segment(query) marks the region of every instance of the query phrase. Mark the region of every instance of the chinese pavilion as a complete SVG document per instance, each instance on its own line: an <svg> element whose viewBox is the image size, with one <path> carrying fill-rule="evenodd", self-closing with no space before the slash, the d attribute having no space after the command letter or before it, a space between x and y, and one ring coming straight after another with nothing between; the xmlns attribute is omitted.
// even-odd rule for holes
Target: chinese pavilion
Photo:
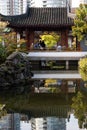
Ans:
<svg viewBox="0 0 87 130"><path fill-rule="evenodd" d="M55 8L51 7L45 8L29 8L28 6L26 13L20 15L10 16L6 16L1 14L1 20L8 21L8 27L9 27L13 28L22 38L23 32L25 35L25 37L27 41L27 47L30 48L31 43L35 42L34 41L34 37L35 31L58 31L60 35L61 39L61 45L69 46L68 45L68 39L71 28L74 24L73 19L69 17L68 16L67 12L67 8L57 8L59 7Z"/></svg>

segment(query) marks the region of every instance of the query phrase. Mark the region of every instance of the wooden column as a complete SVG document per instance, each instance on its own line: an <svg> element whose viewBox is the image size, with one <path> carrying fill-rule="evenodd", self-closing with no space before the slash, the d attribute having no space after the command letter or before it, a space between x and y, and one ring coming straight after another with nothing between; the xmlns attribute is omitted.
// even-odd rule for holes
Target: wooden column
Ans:
<svg viewBox="0 0 87 130"><path fill-rule="evenodd" d="M80 43L76 37L76 50L78 51L82 51L80 45Z"/></svg>
<svg viewBox="0 0 87 130"><path fill-rule="evenodd" d="M68 47L68 30L62 30L61 35L61 45L64 46Z"/></svg>
<svg viewBox="0 0 87 130"><path fill-rule="evenodd" d="M61 92L66 93L68 93L68 89L67 80L65 80L63 82L62 81Z"/></svg>
<svg viewBox="0 0 87 130"><path fill-rule="evenodd" d="M27 44L28 51L30 48L32 43L34 43L34 31L29 31L27 28L26 32L26 36Z"/></svg>

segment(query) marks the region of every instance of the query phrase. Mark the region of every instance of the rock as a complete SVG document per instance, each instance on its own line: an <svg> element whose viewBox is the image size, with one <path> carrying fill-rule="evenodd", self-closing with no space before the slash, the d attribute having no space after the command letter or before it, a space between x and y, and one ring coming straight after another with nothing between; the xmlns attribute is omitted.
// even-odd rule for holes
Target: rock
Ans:
<svg viewBox="0 0 87 130"><path fill-rule="evenodd" d="M0 88L4 87L3 88L7 86L11 86L15 84L16 86L16 84L19 85L21 83L26 83L26 80L30 81L29 80L33 75L31 71L30 63L28 58L27 58L26 54L19 52L15 52L13 53L8 57L7 58L4 64L0 65Z"/></svg>

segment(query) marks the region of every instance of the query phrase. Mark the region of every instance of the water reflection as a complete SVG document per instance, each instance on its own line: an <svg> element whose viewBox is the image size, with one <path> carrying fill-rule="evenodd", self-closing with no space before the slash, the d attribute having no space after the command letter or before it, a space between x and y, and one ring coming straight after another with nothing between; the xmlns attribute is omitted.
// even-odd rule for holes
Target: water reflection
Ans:
<svg viewBox="0 0 87 130"><path fill-rule="evenodd" d="M2 118L1 117L0 124L0 130L79 130L78 119L76 119L73 113L70 114L69 119L62 117L61 118L53 116L54 117L32 117L29 119L28 120L28 116L19 114L20 113L15 113L13 114L9 114L6 116ZM87 130L84 128L82 128L82 130Z"/></svg>
<svg viewBox="0 0 87 130"><path fill-rule="evenodd" d="M15 114L7 114L6 116L2 116L0 120L0 130L20 130L20 115L17 113L13 113Z"/></svg>
<svg viewBox="0 0 87 130"><path fill-rule="evenodd" d="M80 128L84 128L83 127L87 128L87 105L86 96L80 92L79 91L75 97L74 96L72 100L73 100L72 108L74 109L74 113L75 117L79 118L78 119L78 123Z"/></svg>
<svg viewBox="0 0 87 130"><path fill-rule="evenodd" d="M83 89L84 88L85 90L86 86L87 83L85 82L81 79L69 79L65 78L67 79L40 79L42 80L37 79L33 81L32 88L33 92L38 93L58 93L62 92L67 93L65 92L70 93L74 93L78 90L82 88Z"/></svg>
<svg viewBox="0 0 87 130"><path fill-rule="evenodd" d="M31 88L33 84L34 89L30 89L33 90L33 91L20 94L15 94L11 92L1 94L0 96L0 100L1 104L6 104L5 111L7 110L7 114L6 115L2 115L0 121L0 130L77 130L81 129L82 130L86 130L87 126L87 87L87 83L80 79L45 79L37 80L37 79L33 81L32 82ZM39 91L40 92L36 91L35 90L36 87ZM45 88L47 89L42 89L42 87Z"/></svg>
<svg viewBox="0 0 87 130"><path fill-rule="evenodd" d="M66 119L65 118L51 117L46 117L42 118L32 118L31 121L31 129L34 130L56 130L61 129L62 130L66 130Z"/></svg>

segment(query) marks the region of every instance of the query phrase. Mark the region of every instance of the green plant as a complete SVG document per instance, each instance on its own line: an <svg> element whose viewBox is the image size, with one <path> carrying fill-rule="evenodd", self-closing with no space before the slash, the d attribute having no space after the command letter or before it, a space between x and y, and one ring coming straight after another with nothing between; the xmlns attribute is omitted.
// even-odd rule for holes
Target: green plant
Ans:
<svg viewBox="0 0 87 130"><path fill-rule="evenodd" d="M60 38L60 37L57 33L53 32L49 33L45 32L44 34L40 35L40 37L45 43L47 48L51 48L55 46L59 40Z"/></svg>
<svg viewBox="0 0 87 130"><path fill-rule="evenodd" d="M72 102L72 107L74 110L74 114L77 119L78 117L78 123L80 128L82 128L82 126L84 123L86 118L85 115L87 111L87 104L86 106L87 103L84 95L79 91L76 96L72 98L73 104Z"/></svg>
<svg viewBox="0 0 87 130"><path fill-rule="evenodd" d="M79 64L79 72L81 76L84 81L87 81L87 57L80 59Z"/></svg>
<svg viewBox="0 0 87 130"><path fill-rule="evenodd" d="M53 93L60 93L62 91L58 88L54 87L50 87L50 92Z"/></svg>
<svg viewBox="0 0 87 130"><path fill-rule="evenodd" d="M87 5L80 5L80 6L76 11L76 16L74 20L74 26L72 27L72 31L74 36L77 36L79 42L80 41L81 41L87 33Z"/></svg>
<svg viewBox="0 0 87 130"><path fill-rule="evenodd" d="M13 52L16 51L17 47L17 44L13 43L9 43L11 44L8 44L7 48L6 46L7 55L9 55Z"/></svg>
<svg viewBox="0 0 87 130"><path fill-rule="evenodd" d="M1 43L0 45L0 64L4 62L6 60L7 54L5 46L4 47Z"/></svg>

